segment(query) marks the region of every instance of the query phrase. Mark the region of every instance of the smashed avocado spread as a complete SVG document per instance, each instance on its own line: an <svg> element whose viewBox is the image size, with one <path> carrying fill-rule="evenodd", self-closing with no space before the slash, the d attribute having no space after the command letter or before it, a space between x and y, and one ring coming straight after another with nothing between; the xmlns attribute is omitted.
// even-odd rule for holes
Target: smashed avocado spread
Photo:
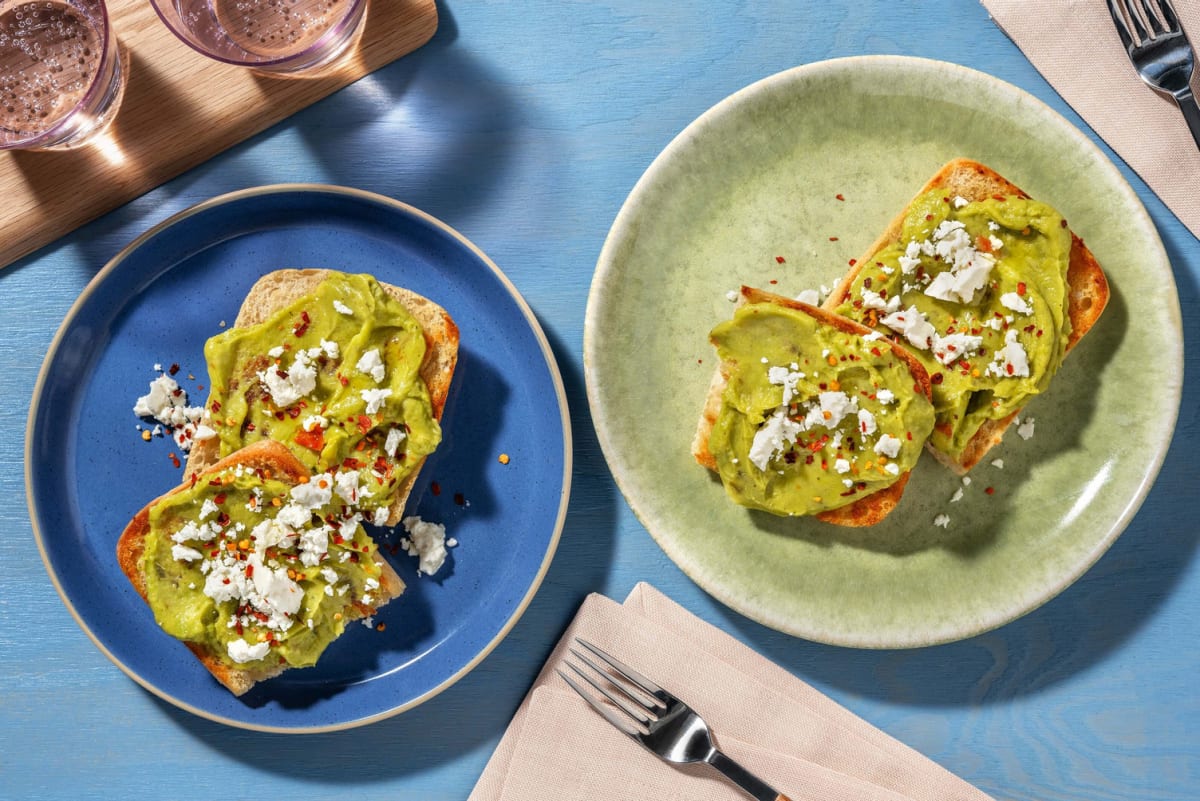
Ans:
<svg viewBox="0 0 1200 801"><path fill-rule="evenodd" d="M373 556L375 546L359 524L360 514L345 503L346 479L324 473L294 487L269 477L266 471L240 467L228 468L164 498L151 507L142 565L148 601L160 626L175 638L204 645L227 664L248 666L286 664L292 667L311 666L357 612L354 605L373 608L381 570Z"/></svg>
<svg viewBox="0 0 1200 801"><path fill-rule="evenodd" d="M807 313L772 303L749 303L738 308L732 320L717 325L709 335L723 362L732 365L717 418L708 441L726 491L738 504L782 515L808 515L843 506L893 483L914 466L933 423L933 410L926 396L916 389L911 371L886 342L870 339L823 324Z"/></svg>
<svg viewBox="0 0 1200 801"><path fill-rule="evenodd" d="M233 328L207 340L205 352L212 389L209 423L219 437L221 457L259 439L271 438L286 444L312 471L350 470L359 472L363 496L355 501L364 509L376 508L383 517L396 488L440 442L441 431L432 409L428 388L419 372L427 348L420 323L371 276L333 273L313 291L254 326Z"/></svg>
<svg viewBox="0 0 1200 801"><path fill-rule="evenodd" d="M882 331L909 347L925 366L932 379L936 424L929 442L940 451L956 458L985 421L1005 418L1045 388L1061 364L1071 330L1067 274L1072 239L1064 219L1047 204L1011 195L972 202L932 190L911 203L899 240L875 254L859 272L838 312Z"/></svg>

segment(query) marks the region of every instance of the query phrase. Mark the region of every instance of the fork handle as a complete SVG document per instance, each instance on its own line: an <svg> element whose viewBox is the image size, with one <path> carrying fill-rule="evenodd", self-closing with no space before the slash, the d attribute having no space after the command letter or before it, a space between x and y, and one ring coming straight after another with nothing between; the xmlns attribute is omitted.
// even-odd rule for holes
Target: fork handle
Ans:
<svg viewBox="0 0 1200 801"><path fill-rule="evenodd" d="M714 748L704 760L757 801L791 801L787 797L779 793L728 756Z"/></svg>
<svg viewBox="0 0 1200 801"><path fill-rule="evenodd" d="M1186 121L1198 148L1200 148L1200 108L1189 86L1173 95Z"/></svg>

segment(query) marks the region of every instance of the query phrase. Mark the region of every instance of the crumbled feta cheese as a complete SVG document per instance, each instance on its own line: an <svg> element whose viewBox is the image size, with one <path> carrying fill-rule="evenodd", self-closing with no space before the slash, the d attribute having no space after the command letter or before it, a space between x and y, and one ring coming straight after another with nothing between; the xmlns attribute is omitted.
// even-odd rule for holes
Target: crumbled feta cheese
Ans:
<svg viewBox="0 0 1200 801"><path fill-rule="evenodd" d="M790 419L782 407L774 413L755 434L748 456L751 462L761 471L765 471L770 461L798 436L802 429L800 424Z"/></svg>
<svg viewBox="0 0 1200 801"><path fill-rule="evenodd" d="M307 432L311 432L317 429L325 429L329 427L329 422L327 418L321 415L308 415L302 420L301 425L302 429Z"/></svg>
<svg viewBox="0 0 1200 801"><path fill-rule="evenodd" d="M340 356L340 345L335 341L329 341L321 338L320 343L320 352L324 353L328 358L337 360Z"/></svg>
<svg viewBox="0 0 1200 801"><path fill-rule="evenodd" d="M847 415L858 411L857 399L839 391L826 391L818 393L817 402L809 406L804 422L804 430L816 426L823 426L830 429L835 428Z"/></svg>
<svg viewBox="0 0 1200 801"><path fill-rule="evenodd" d="M356 471L343 471L334 475L335 490L339 497L351 505L357 504L361 498L370 497L369 491L359 485L361 475Z"/></svg>
<svg viewBox="0 0 1200 801"><path fill-rule="evenodd" d="M374 348L365 352L361 357L356 364L356 369L360 372L370 374L377 383L383 380L385 373L385 366L380 355L378 348Z"/></svg>
<svg viewBox="0 0 1200 801"><path fill-rule="evenodd" d="M888 462L884 467L884 472L890 475L894 476L899 474L900 470L899 465L893 462Z"/></svg>
<svg viewBox="0 0 1200 801"><path fill-rule="evenodd" d="M942 336L934 334L932 350L935 358L944 365L949 365L960 359L968 358L978 351L982 344L982 337L959 333Z"/></svg>
<svg viewBox="0 0 1200 801"><path fill-rule="evenodd" d="M202 424L198 424L195 429L191 438L196 441L202 441L211 439L217 436L217 432L209 426Z"/></svg>
<svg viewBox="0 0 1200 801"><path fill-rule="evenodd" d="M363 400L366 404L366 410L367 414L375 414L382 406L386 398L392 395L392 390L387 387L382 389L369 389L361 390L360 394Z"/></svg>
<svg viewBox="0 0 1200 801"><path fill-rule="evenodd" d="M203 559L203 554L199 551L189 547L179 544L172 545L172 558L177 561L190 562Z"/></svg>
<svg viewBox="0 0 1200 801"><path fill-rule="evenodd" d="M433 576L442 566L447 554L446 550L445 527L441 524L428 522L417 516L408 516L402 522L408 537L402 540L401 544L409 555L419 557L418 572Z"/></svg>
<svg viewBox="0 0 1200 801"><path fill-rule="evenodd" d="M304 506L293 502L285 505L278 511L275 518L279 523L292 529L300 529L309 525L312 520L312 511Z"/></svg>
<svg viewBox="0 0 1200 801"><path fill-rule="evenodd" d="M877 453L892 458L898 457L902 444L900 439L889 434L885 433L879 439L876 443L873 450Z"/></svg>
<svg viewBox="0 0 1200 801"><path fill-rule="evenodd" d="M1033 310L1030 304L1016 292L1003 293L999 298L1001 305L1013 311L1026 315L1031 314Z"/></svg>
<svg viewBox="0 0 1200 801"><path fill-rule="evenodd" d="M1006 334L1005 341L1005 346L996 352L995 359L987 368L988 373L1001 377L1028 377L1030 373L1028 355L1024 347L1017 339L1017 330L1010 329Z"/></svg>
<svg viewBox="0 0 1200 801"><path fill-rule="evenodd" d="M998 469L1003 469L1004 463L1002 459L996 459L991 462L992 466Z"/></svg>
<svg viewBox="0 0 1200 801"><path fill-rule="evenodd" d="M290 491L291 498L297 503L309 510L317 509L327 504L332 499L333 485L332 477L328 472L311 477L309 481L292 487Z"/></svg>
<svg viewBox="0 0 1200 801"><path fill-rule="evenodd" d="M950 500L951 503L957 502L961 500L964 494L964 490L960 487L955 489L955 491Z"/></svg>
<svg viewBox="0 0 1200 801"><path fill-rule="evenodd" d="M819 306L821 303L821 295L817 290L811 289L807 289L800 292L795 299L799 302L814 306Z"/></svg>
<svg viewBox="0 0 1200 801"><path fill-rule="evenodd" d="M858 410L858 417L859 429L862 434L869 436L873 434L877 429L877 424L874 416L869 410L863 409Z"/></svg>
<svg viewBox="0 0 1200 801"><path fill-rule="evenodd" d="M914 346L923 350L929 349L936 334L934 327L928 321L925 315L914 305L904 310L895 312L881 319L880 322L903 336Z"/></svg>
<svg viewBox="0 0 1200 801"><path fill-rule="evenodd" d="M242 664L264 658L270 650L270 643L265 641L252 645L239 638L230 641L227 646L228 655L235 663Z"/></svg>
<svg viewBox="0 0 1200 801"><path fill-rule="evenodd" d="M960 209L968 205L970 201L965 198L961 196L956 196L953 200L953 204L956 209Z"/></svg>
<svg viewBox="0 0 1200 801"><path fill-rule="evenodd" d="M948 528L950 520L949 516L945 514L939 514L934 518L933 525L944 528Z"/></svg>
<svg viewBox="0 0 1200 801"><path fill-rule="evenodd" d="M851 465L849 461L843 458L840 458L835 461L834 468L837 473L842 474L848 473L851 469Z"/></svg>
<svg viewBox="0 0 1200 801"><path fill-rule="evenodd" d="M333 308L339 313L348 316L353 315L353 311L341 301L337 299L333 299Z"/></svg>
<svg viewBox="0 0 1200 801"><path fill-rule="evenodd" d="M311 359L306 351L296 351L293 363L286 371L282 370L269 369L258 372L257 376L270 395L275 405L281 409L291 405L312 392L316 385L316 370L311 364Z"/></svg>
<svg viewBox="0 0 1200 801"><path fill-rule="evenodd" d="M390 458L394 458L398 449L400 444L406 439L407 435L405 431L398 427L393 427L389 431L384 444L384 451Z"/></svg>
<svg viewBox="0 0 1200 801"><path fill-rule="evenodd" d="M896 398L895 394L890 389L882 388L876 394L876 398L879 403L886 405L893 403Z"/></svg>
<svg viewBox="0 0 1200 801"><path fill-rule="evenodd" d="M1027 418L1022 421L1018 421L1017 433L1025 440L1029 440L1034 435L1034 418Z"/></svg>
<svg viewBox="0 0 1200 801"><path fill-rule="evenodd" d="M736 302L740 296L737 290L730 290L725 295L726 299L730 302Z"/></svg>
<svg viewBox="0 0 1200 801"><path fill-rule="evenodd" d="M285 349L282 345L278 345L268 350L268 356L272 358L279 358L283 356Z"/></svg>

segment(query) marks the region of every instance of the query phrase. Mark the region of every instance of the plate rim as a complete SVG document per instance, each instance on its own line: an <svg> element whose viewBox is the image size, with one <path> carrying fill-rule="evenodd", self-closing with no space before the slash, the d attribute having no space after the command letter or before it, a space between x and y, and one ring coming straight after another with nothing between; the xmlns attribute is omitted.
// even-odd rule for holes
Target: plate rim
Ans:
<svg viewBox="0 0 1200 801"><path fill-rule="evenodd" d="M268 733L303 734L348 730L396 716L435 697L469 673L504 640L524 614L545 579L560 541L569 504L573 463L573 437L564 382L550 343L527 301L504 272L480 248L458 230L434 216L400 200L367 190L325 183L293 182L254 186L214 196L172 214L144 231L112 257L89 281L68 310L50 342L35 381L26 420L24 470L26 505L38 554L63 605L91 642L130 679L158 698L199 717L241 729ZM563 443L563 466L559 504L545 554L522 598L492 638L472 658L437 685L407 701L381 711L340 722L310 726L286 726L255 723L219 715L166 693L118 659L96 632L87 624L67 593L50 558L41 529L34 488L37 481L33 467L35 424L50 370L69 328L101 285L140 247L180 222L218 206L262 196L304 193L335 195L388 208L413 217L445 233L485 265L501 283L525 319L537 343L550 376L558 406Z"/></svg>
<svg viewBox="0 0 1200 801"><path fill-rule="evenodd" d="M1182 312L1170 260L1153 220L1133 188L1099 146L1052 106L1015 84L985 72L948 61L907 55L865 54L807 62L764 76L720 99L684 126L655 156L627 194L606 235L590 285L584 322L583 357L586 397L601 450L618 487L636 518L676 566L705 592L744 618L789 635L829 645L866 649L910 649L956 642L991 631L1026 615L1055 598L1087 572L1127 528L1156 481L1173 439L1173 434L1158 443L1135 490L1106 533L1059 579L1004 610L983 616L971 626L940 627L932 636L887 638L878 631L848 636L787 623L749 607L725 588L697 578L695 568L678 544L651 527L643 499L631 490L632 478L616 467L622 463L611 431L602 424L600 390L595 372L597 328L602 284L607 284L615 264L614 251L628 236L630 220L637 217L640 201L668 163L714 120L752 95L768 90L775 84L824 72L836 73L863 65L893 65L913 69L956 72L963 79L981 81L1025 104L1043 118L1053 120L1065 136L1094 160L1097 168L1110 174L1115 189L1123 194L1139 223L1150 235L1160 261L1167 266L1174 302L1170 308L1173 375L1182 377L1183 363ZM1184 388L1181 377L1169 385L1171 415L1165 431L1175 432Z"/></svg>

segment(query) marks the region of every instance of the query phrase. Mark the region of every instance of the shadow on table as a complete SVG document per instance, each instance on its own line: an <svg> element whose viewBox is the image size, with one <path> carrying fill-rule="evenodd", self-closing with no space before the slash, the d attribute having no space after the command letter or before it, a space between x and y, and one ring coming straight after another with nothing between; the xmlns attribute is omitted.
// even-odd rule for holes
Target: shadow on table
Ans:
<svg viewBox="0 0 1200 801"><path fill-rule="evenodd" d="M602 587L610 571L616 536L616 494L594 432L586 400L583 376L566 346L546 331L562 374L571 413L574 464L572 489L566 522L553 562L537 594L515 627L475 669L434 698L393 718L347 731L297 736L254 732L236 729L189 714L155 698L167 718L224 757L240 761L264 771L293 776L295 769L294 748L318 757L305 760L306 781L357 786L435 770L441 763L461 759L464 753L478 752L478 761L469 768L479 773L555 643L588 593ZM505 677L524 676L520 683Z"/></svg>
<svg viewBox="0 0 1200 801"><path fill-rule="evenodd" d="M725 608L718 606L725 627L738 633L757 650L807 681L856 695L907 704L935 706L986 705L1038 693L1104 661L1135 635L1170 595L1196 554L1200 536L1195 525L1195 454L1200 452L1200 381L1185 383L1175 435L1157 480L1135 518L1107 552L1071 586L1039 608L1002 627L964 641L920 649L876 651L839 648L783 637ZM1179 248L1164 236L1164 243L1174 266L1182 310L1185 353L1200 350L1200 294ZM1154 390L1130 386L1130 391Z"/></svg>

